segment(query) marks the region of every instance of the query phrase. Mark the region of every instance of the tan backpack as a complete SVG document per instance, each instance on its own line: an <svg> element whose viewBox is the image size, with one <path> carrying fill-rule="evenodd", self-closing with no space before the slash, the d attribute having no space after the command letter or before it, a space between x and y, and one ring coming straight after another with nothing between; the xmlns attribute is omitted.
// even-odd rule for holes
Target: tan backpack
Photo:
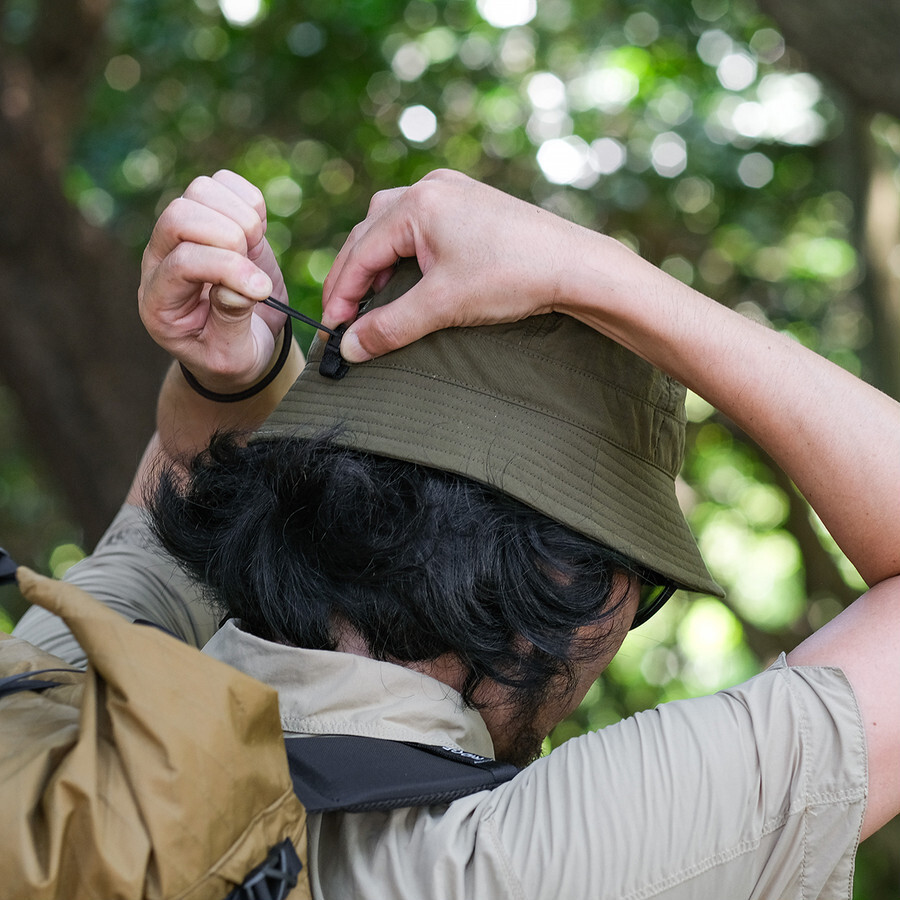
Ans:
<svg viewBox="0 0 900 900"><path fill-rule="evenodd" d="M131 624L74 586L47 579L20 566L16 575L26 599L62 617L90 658L84 673L14 637L0 634L0 687L13 688L0 698L0 883L4 900L164 900L223 900L228 897L310 898L306 867L306 814L292 787L275 690L151 627Z"/></svg>
<svg viewBox="0 0 900 900"><path fill-rule="evenodd" d="M306 812L360 812L440 804L505 783L517 774L516 767L452 747L392 741L356 735L320 735L284 739L276 691L152 626L130 623L73 585L47 579L12 563L0 550L0 578L16 576L26 599L62 617L89 658L85 673L19 639L0 633L0 879L3 900L298 900L311 900L306 847Z"/></svg>

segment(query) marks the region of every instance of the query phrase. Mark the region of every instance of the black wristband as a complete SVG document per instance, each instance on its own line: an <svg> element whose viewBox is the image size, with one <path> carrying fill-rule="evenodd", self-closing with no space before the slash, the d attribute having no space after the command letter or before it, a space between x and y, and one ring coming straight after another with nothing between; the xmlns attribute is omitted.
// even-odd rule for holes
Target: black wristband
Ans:
<svg viewBox="0 0 900 900"><path fill-rule="evenodd" d="M190 387L198 394L208 400L224 403L238 402L252 397L260 393L272 383L284 367L290 352L293 337L290 318L287 318L284 325L282 346L276 361L265 377L255 384L242 391L228 394L213 392L201 385L194 375L185 367L183 363L179 363L183 376Z"/></svg>

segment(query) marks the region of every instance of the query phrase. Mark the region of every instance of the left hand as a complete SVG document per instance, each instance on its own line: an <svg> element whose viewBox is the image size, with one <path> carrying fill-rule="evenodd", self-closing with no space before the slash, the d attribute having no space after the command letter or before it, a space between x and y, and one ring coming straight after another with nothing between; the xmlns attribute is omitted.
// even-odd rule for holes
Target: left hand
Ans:
<svg viewBox="0 0 900 900"><path fill-rule="evenodd" d="M169 204L156 225L143 257L139 304L142 320L153 338L192 372L205 388L224 393L234 392L259 380L270 364L276 337L284 324L284 314L257 303L272 293L286 300L285 284L266 238L266 210L263 196L257 188L233 172L221 171L211 177L196 178L181 197Z"/></svg>

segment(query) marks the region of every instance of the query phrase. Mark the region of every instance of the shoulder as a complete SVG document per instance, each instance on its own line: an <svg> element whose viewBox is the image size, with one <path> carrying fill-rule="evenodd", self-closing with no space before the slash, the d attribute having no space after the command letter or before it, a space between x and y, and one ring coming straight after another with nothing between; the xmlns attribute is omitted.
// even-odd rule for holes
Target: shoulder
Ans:
<svg viewBox="0 0 900 900"><path fill-rule="evenodd" d="M320 859L329 859L320 872L330 883L344 866L339 881L369 869L391 879L392 896L427 895L436 872L442 872L442 896L581 898L748 896L800 896L849 897L853 863L866 796L865 742L852 690L839 669L788 667L783 660L737 688L707 697L670 703L568 742L496 790L457 801L448 807L371 816L327 817L313 828ZM350 866L348 841L367 850Z"/></svg>

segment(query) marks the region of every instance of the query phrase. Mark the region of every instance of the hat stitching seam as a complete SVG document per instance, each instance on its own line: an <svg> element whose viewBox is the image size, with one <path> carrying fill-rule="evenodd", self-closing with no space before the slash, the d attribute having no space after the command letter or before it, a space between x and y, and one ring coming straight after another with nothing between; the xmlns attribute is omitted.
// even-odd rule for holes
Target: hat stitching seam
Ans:
<svg viewBox="0 0 900 900"><path fill-rule="evenodd" d="M576 506L586 507L587 504L577 502L583 497L583 492L570 488L563 481L556 481L555 486L557 491L566 501L572 513L578 512ZM570 456L564 461L572 465L567 465L558 458L554 460L559 468L570 474L580 474L582 468L573 457ZM680 534L680 529L674 524L663 518L657 518L657 524L672 537ZM398 445L410 447L421 451L421 444L398 437L392 435L391 440ZM536 455L545 462L553 457L542 452L539 447L531 446ZM499 490L503 490L501 483L496 479L486 479L484 481ZM634 513L646 504L637 503L635 509L629 509L626 503L621 505L630 513ZM597 521L586 512L577 513L590 521ZM656 493L647 493L646 497L651 500L656 497ZM670 481L671 477L664 470L658 470ZM607 516L610 512L608 508L601 511ZM614 518L621 518L618 514Z"/></svg>
<svg viewBox="0 0 900 900"><path fill-rule="evenodd" d="M642 406L651 408L670 418L679 419L678 411L664 409L652 401L628 388L603 376L572 365L556 358L529 348L517 346L512 348L515 352L572 374L576 374L589 381L610 388L623 394ZM468 387L471 383L456 379L452 380L445 375L437 375L432 371L405 363L391 361L392 353L361 364L372 371L378 369L411 373ZM661 402L672 403L679 383L655 367L651 367L662 377L664 386L660 391ZM474 329L460 329L478 332L476 340L490 343L508 350L511 345L507 342L492 337ZM317 372L318 355L311 354L305 367L309 370Z"/></svg>
<svg viewBox="0 0 900 900"><path fill-rule="evenodd" d="M458 381L451 381L439 376L428 376L429 381L453 385L478 395L495 399L521 409L539 413L553 420L561 422L611 446L615 447L635 460L650 466L672 477L666 467L644 457L629 449L620 442L609 437L582 423L565 416L542 405L536 404L530 405L509 396L487 391ZM366 390L385 395L390 393L387 388L376 384L370 384ZM652 452L656 452L659 445L659 427L651 440ZM441 393L427 384L417 389L423 394ZM412 374L425 375L421 371L412 369L402 369ZM676 417L662 412L666 419L670 421ZM419 420L410 416L404 416L409 421L418 422ZM396 409L392 415L398 415ZM395 372L400 367L394 367Z"/></svg>
<svg viewBox="0 0 900 900"><path fill-rule="evenodd" d="M661 558L666 555L657 543L638 538L632 527L648 503L658 498L654 491L639 495L645 502L637 500L633 507L619 499L618 508L610 505L611 496L602 496L603 504L600 508L592 508L583 501L583 492L569 486L562 480L555 480L554 485L558 495L555 501L572 515L595 525L593 539L611 546L620 542L617 537L622 533L620 528L612 527L612 523L624 523L632 541L636 541L638 551L656 561L647 565L659 567ZM656 516L655 521L658 535L679 546L684 533L679 523L664 516ZM559 468L568 473L578 475L584 467L580 466L573 457L564 459L557 457L553 460ZM399 446L407 446L417 451L414 455L421 457L422 445L392 435L390 441ZM679 582L699 582L695 573L677 564L682 573L676 577ZM505 493L511 493L495 478L480 478L469 472L469 476L488 484ZM541 452L540 448L533 448L536 455L545 461L553 457ZM585 529L576 525L570 520L567 526L586 534ZM661 567L671 569L676 561L670 558ZM528 488L528 479L514 479L523 487ZM536 501L522 500L536 509L541 509ZM669 481L673 481L666 471L657 469ZM625 492L617 492L620 498L628 497ZM533 490L522 492L533 494ZM621 475L616 479L622 481Z"/></svg>
<svg viewBox="0 0 900 900"><path fill-rule="evenodd" d="M518 352L546 362L557 368L564 369L570 373L582 376L584 380L609 388L621 393L643 407L651 409L680 424L679 410L670 410L662 408L657 404L619 384L603 377L564 363L547 356L523 349ZM454 384L489 395L490 393L474 386L461 378L451 377L408 364L393 363L386 357L363 364L368 368L410 373L434 380L439 380L445 383ZM661 392L670 403L676 382L667 376L665 390ZM492 342L506 346L500 341Z"/></svg>
<svg viewBox="0 0 900 900"><path fill-rule="evenodd" d="M589 467L578 459L579 455L591 463L595 460L595 454L585 451L570 452L575 448L560 447L558 452L550 454L544 451L542 444L529 441L522 441L534 455L543 461L552 463L569 474L579 476ZM576 489L569 489L564 483L556 482L556 489L561 494L576 501L583 497L583 492ZM388 439L398 445L421 449L421 443L406 439L395 434L391 434ZM412 422L418 424L419 420L411 416L394 412L396 423L401 426L403 422ZM665 469L648 463L649 466L659 472L667 481L672 482L673 478ZM361 430L357 427L347 430L348 442L352 444L355 435L360 435ZM603 441L618 449L622 449L612 441ZM307 426L314 427L319 423L307 422ZM328 414L321 415L323 425ZM652 499L656 493L648 493L647 496ZM303 424L297 424L297 429L303 428ZM637 508L643 507L643 503L637 503ZM626 454L633 458L633 454ZM622 480L620 475L617 480Z"/></svg>
<svg viewBox="0 0 900 900"><path fill-rule="evenodd" d="M571 364L556 356L541 352L530 346L513 345L508 341L495 337L482 326L460 328L459 330L472 332L469 343L478 342L490 343L506 350L512 349L515 353L545 362L554 367L577 374L619 390L643 404L649 404L646 398L599 374ZM628 351L634 359L660 376L665 385L666 391L660 392L671 398L671 389L679 383L660 369ZM389 354L371 361L364 365L389 367L404 370L409 366L391 363L390 358L393 354Z"/></svg>
<svg viewBox="0 0 900 900"><path fill-rule="evenodd" d="M586 459L587 463L580 463L574 453L569 452L568 448L558 447L551 454L544 449L544 444L528 441L523 438L523 443L531 453L546 463L550 461L571 476L580 477L584 468L592 468L597 454L579 450L578 455ZM670 482L674 482L674 476L666 469L635 455L615 442L596 435L598 440L622 453L641 464L656 471ZM412 448L421 447L419 443L395 435L388 438L398 444ZM405 422L420 424L419 420L411 416L399 416L395 415L397 424L401 425ZM559 492L565 493L575 501L579 497L581 492L574 489ZM654 494L648 494L646 499L653 500ZM592 432L582 429L585 433L594 436ZM557 485L558 491L561 486ZM589 442L593 447L593 442Z"/></svg>
<svg viewBox="0 0 900 900"><path fill-rule="evenodd" d="M531 453L545 463L549 461L570 475L581 476L586 468L593 468L595 454L587 451L571 452L575 449L568 446L561 446L552 454L545 452L543 443L524 442ZM570 487L561 481L556 481L555 486L559 494L565 498L572 509L576 506L585 506L584 502L578 503L583 496L583 492ZM395 444L421 450L421 443L403 438L393 433L389 438ZM394 411L395 423L399 425L404 422L421 423L414 416ZM645 464L656 470L669 482L673 482L673 476L663 468L650 463ZM641 462L646 462L625 451L614 442L601 438L604 442L626 453L630 458L637 459ZM348 431L348 437L353 441L353 435L360 433L358 427ZM654 492L648 492L645 497L650 500L656 496ZM636 510L646 505L638 501L635 505ZM579 456L589 461L587 466L579 460ZM622 481L622 477L617 474L617 480ZM584 428L585 433L593 434ZM677 533L677 528L670 533Z"/></svg>

